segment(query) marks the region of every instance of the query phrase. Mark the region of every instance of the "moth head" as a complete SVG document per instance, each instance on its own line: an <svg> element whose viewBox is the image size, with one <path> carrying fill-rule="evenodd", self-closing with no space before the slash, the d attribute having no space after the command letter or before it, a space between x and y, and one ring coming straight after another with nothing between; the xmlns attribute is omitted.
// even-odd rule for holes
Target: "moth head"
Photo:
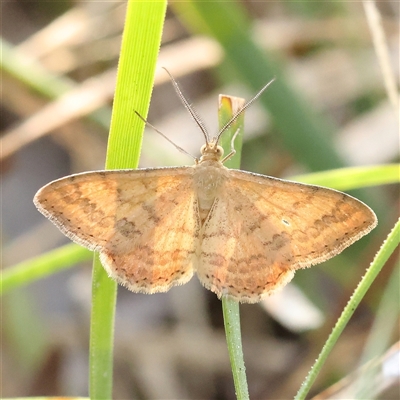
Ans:
<svg viewBox="0 0 400 400"><path fill-rule="evenodd" d="M218 145L218 143L214 141L210 141L202 146L200 152L201 150L201 157L200 161L209 160L217 160L219 161L222 157L224 153L224 151L222 147Z"/></svg>

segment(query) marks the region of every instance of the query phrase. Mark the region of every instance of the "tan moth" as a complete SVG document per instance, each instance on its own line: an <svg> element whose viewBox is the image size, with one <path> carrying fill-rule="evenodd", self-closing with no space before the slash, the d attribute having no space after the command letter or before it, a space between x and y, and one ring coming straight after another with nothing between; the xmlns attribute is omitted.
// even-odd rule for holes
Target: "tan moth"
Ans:
<svg viewBox="0 0 400 400"><path fill-rule="evenodd" d="M148 293L167 292L172 286L187 283L195 272L201 283L219 296L228 295L241 302L254 303L288 283L297 269L309 267L333 257L372 230L378 224L374 212L362 202L342 192L322 187L298 183L239 170L228 169L222 164L234 151L223 159L223 151L218 142L223 132L262 94L268 84L251 100L243 106L214 138L210 139L202 121L181 93L176 82L172 80L179 96L204 135L206 144L201 148L201 156L193 166L97 171L72 175L49 183L38 191L34 199L36 207L73 241L91 250L99 252L102 264L111 277L134 292Z"/></svg>

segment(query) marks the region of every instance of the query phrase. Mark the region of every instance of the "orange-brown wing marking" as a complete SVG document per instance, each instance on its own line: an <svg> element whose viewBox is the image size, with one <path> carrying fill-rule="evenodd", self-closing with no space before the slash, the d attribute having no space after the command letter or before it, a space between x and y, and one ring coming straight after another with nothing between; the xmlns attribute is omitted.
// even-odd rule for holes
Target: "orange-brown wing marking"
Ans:
<svg viewBox="0 0 400 400"><path fill-rule="evenodd" d="M196 261L196 250L198 246L199 228L198 206L192 183L192 169L184 167L140 170L104 171L73 175L51 183L40 190L33 201L41 212L60 228L60 230L77 243L99 252L102 263L109 275L133 291L148 293L167 291L171 286L185 283L191 278Z"/></svg>
<svg viewBox="0 0 400 400"><path fill-rule="evenodd" d="M377 223L375 215L366 205L350 196L334 190L291 182L235 170L230 170L230 178L224 184L203 226L199 275L202 284L220 296L227 293L241 302L258 302L263 294L270 294L291 280L296 269L308 267L331 258L370 231Z"/></svg>

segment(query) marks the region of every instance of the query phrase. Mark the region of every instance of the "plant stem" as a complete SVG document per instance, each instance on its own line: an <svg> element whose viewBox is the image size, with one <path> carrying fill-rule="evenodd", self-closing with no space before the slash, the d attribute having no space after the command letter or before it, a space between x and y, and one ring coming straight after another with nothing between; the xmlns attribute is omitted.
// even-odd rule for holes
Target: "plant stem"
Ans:
<svg viewBox="0 0 400 400"><path fill-rule="evenodd" d="M243 355L241 338L240 319L239 303L228 296L222 296L222 304L224 323L227 343L236 394L237 399L244 400L249 399L249 395ZM236 131L240 129L234 144L237 153L224 164L231 168L239 168L244 124L244 116L242 113L236 122L225 131L221 139L221 145L224 149L224 154L229 154L231 150L231 144L232 138ZM219 126L222 127L241 106L245 103L244 99L220 95L219 108L218 114L219 118Z"/></svg>
<svg viewBox="0 0 400 400"><path fill-rule="evenodd" d="M158 56L166 8L166 1L151 2L147 1L142 2L130 0L127 5L126 17L122 41L116 87L107 152L106 169L136 168L139 160L144 124L134 113L136 109L142 116L147 116L153 86L156 61ZM117 284L109 278L96 256L93 268L92 301L89 365L89 391L91 399L113 399L112 392L114 323Z"/></svg>
<svg viewBox="0 0 400 400"><path fill-rule="evenodd" d="M400 222L398 221L378 252L373 261L348 302L332 331L316 361L301 386L294 400L304 400L316 378L332 349L336 343L340 335L345 327L367 291L384 265L387 260L391 256L398 245L400 240Z"/></svg>

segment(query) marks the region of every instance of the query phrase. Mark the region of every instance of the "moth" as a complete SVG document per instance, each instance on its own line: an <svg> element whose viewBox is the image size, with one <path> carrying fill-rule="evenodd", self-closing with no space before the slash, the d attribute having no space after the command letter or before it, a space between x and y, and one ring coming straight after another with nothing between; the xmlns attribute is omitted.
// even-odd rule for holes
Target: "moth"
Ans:
<svg viewBox="0 0 400 400"><path fill-rule="evenodd" d="M376 216L368 206L351 196L332 189L289 181L240 170L227 169L223 163L234 154L234 149L224 158L219 141L222 134L262 93L269 85L264 86L256 96L244 105L218 133L214 138L210 138L203 122L181 92L175 80L171 77L175 90L204 135L205 143L201 149L201 156L192 166L98 171L74 174L52 182L41 188L34 197L34 202L39 211L73 241L93 251L99 252L101 262L110 277L134 292L147 293L166 292L173 286L187 283L196 272L202 285L220 297L227 295L240 302L256 303L265 295L269 295L289 282L297 269L306 268L330 259L372 230L377 224Z"/></svg>

